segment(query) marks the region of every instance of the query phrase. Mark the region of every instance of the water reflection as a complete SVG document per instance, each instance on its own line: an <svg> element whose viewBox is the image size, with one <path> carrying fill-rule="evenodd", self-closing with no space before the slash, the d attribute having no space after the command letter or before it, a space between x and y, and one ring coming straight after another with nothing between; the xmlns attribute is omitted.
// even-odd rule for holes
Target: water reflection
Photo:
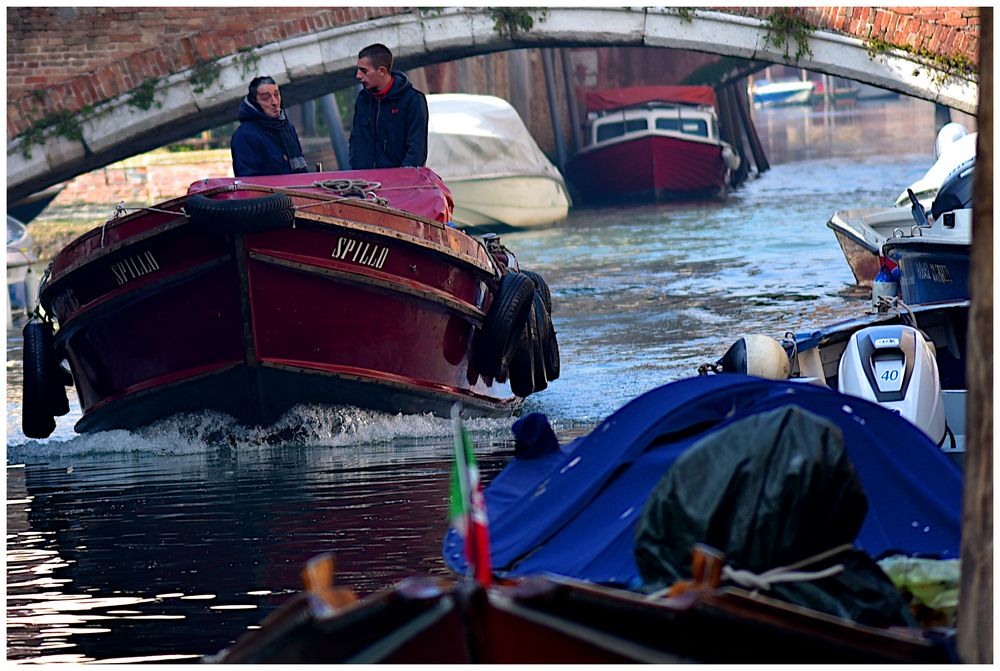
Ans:
<svg viewBox="0 0 1000 671"><path fill-rule="evenodd" d="M441 573L440 544L446 517L450 428L447 420L426 419L439 426L439 438L345 447L292 444L228 447L203 443L199 451L172 455L137 451L145 442L111 441L104 451L47 455L44 462L8 466L8 596L9 656L51 661L54 650L63 661L134 657L139 649L155 657L171 654L194 656L220 649L300 587L299 572L305 560L324 551L336 554L338 583L364 594L401 579L412 572ZM500 469L504 446L487 447L482 464L488 476ZM31 445L11 449L12 456L33 458Z"/></svg>
<svg viewBox="0 0 1000 671"><path fill-rule="evenodd" d="M916 152L933 154L935 110L933 103L905 97L895 99L870 101L852 105L836 106L827 111L810 105L753 109L754 122L766 155L773 165L830 157L869 157L875 152L894 155ZM975 130L975 118L955 111L956 119L965 124L970 132Z"/></svg>

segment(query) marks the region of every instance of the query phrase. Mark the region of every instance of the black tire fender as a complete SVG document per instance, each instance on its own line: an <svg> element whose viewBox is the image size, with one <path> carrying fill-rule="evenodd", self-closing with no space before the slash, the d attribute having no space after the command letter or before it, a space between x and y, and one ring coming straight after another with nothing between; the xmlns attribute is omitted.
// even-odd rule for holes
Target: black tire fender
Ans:
<svg viewBox="0 0 1000 671"><path fill-rule="evenodd" d="M542 297L545 309L551 314L552 302L551 291L547 283L540 274L530 271L521 271L521 273L531 278L535 286L536 290Z"/></svg>
<svg viewBox="0 0 1000 671"><path fill-rule="evenodd" d="M538 336L542 354L542 362L547 380L552 381L558 379L560 372L560 355L554 326L551 320L550 311L545 309L541 301L536 301L534 308L535 317L538 323Z"/></svg>
<svg viewBox="0 0 1000 671"><path fill-rule="evenodd" d="M533 306L523 330L516 349L511 358L509 374L511 389L515 395L524 398L532 393L544 390L548 385L544 357L543 342L545 327L544 297L537 293L533 297Z"/></svg>
<svg viewBox="0 0 1000 671"><path fill-rule="evenodd" d="M69 409L65 391L55 358L52 326L50 322L31 320L24 326L23 339L22 428L25 437L38 439L49 437L55 428L54 416L66 414Z"/></svg>
<svg viewBox="0 0 1000 671"><path fill-rule="evenodd" d="M489 308L481 330L477 333L475 345L477 366L482 375L502 381L506 379L510 361L529 316L535 290L532 280L522 273L507 273L501 277L497 291Z"/></svg>
<svg viewBox="0 0 1000 671"><path fill-rule="evenodd" d="M530 277L536 286L536 292L541 295L544 310L540 309L536 302L535 308L536 318L538 325L538 333L543 352L544 360L545 375L548 381L552 381L558 378L560 374L560 356L554 327L551 320L552 302L551 291L546 281L537 273L529 271L520 271Z"/></svg>
<svg viewBox="0 0 1000 671"><path fill-rule="evenodd" d="M199 231L216 234L255 233L282 228L292 227L294 219L291 196L284 193L274 193L261 197L253 198L220 200L212 199L200 194L191 195L185 205L185 211L189 218L189 224Z"/></svg>

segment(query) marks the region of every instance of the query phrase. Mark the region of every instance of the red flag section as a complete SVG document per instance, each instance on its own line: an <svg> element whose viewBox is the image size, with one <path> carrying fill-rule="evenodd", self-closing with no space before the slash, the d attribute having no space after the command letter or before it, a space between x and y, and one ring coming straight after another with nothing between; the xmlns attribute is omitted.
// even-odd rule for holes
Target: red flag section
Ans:
<svg viewBox="0 0 1000 671"><path fill-rule="evenodd" d="M467 565L472 569L473 577L479 585L487 586L492 583L492 571L489 540L488 520L482 486L471 440L461 421L459 405L455 404L452 411L455 445L455 460L453 468L450 501L450 523L464 537Z"/></svg>

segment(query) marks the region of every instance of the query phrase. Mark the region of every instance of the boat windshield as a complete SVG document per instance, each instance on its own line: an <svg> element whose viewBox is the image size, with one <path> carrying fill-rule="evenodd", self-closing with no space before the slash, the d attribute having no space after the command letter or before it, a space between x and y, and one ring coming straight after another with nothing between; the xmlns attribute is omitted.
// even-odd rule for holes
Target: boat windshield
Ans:
<svg viewBox="0 0 1000 671"><path fill-rule="evenodd" d="M646 130L648 127L646 119L628 119L624 123L620 121L605 123L597 126L596 131L596 141L599 142L624 135L625 133Z"/></svg>
<svg viewBox="0 0 1000 671"><path fill-rule="evenodd" d="M705 137L709 136L708 124L705 120L700 119L656 118L656 129L684 132L683 133Z"/></svg>

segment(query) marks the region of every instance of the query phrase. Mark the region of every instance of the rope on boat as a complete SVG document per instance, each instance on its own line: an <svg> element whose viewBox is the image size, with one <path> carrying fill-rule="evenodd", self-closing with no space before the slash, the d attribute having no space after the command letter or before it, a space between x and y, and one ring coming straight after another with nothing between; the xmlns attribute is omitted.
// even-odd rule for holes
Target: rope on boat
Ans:
<svg viewBox="0 0 1000 671"><path fill-rule="evenodd" d="M839 574L845 570L844 563L839 563L818 571L801 571L800 569L851 549L855 547L850 543L845 543L790 565L773 568L758 574L745 569L735 569L727 564L723 565L721 572L721 581L730 582L745 588L764 591L770 590L772 586L780 583L813 581ZM670 585L662 589L647 594L645 598L654 599L668 596L675 585Z"/></svg>
<svg viewBox="0 0 1000 671"><path fill-rule="evenodd" d="M819 571L802 571L798 569L823 560L852 548L853 544L843 544L836 547L788 566L777 567L758 574L744 569L735 569L728 565L724 565L722 569L722 580L732 582L742 587L757 590L769 591L774 584L792 582L801 582L817 580L839 574L845 570L844 564L839 563Z"/></svg>
<svg viewBox="0 0 1000 671"><path fill-rule="evenodd" d="M103 247L105 241L106 227L111 223L118 220L122 216L132 211L132 212L144 210L148 211L174 215L188 216L182 207L179 211L173 211L147 206L142 206L135 208L126 208L124 200L117 202L112 216L106 220L102 226L101 235L101 247Z"/></svg>
<svg viewBox="0 0 1000 671"><path fill-rule="evenodd" d="M875 307L877 313L881 314L889 312L891 310L896 310L900 317L902 319L914 328L919 328L917 322L917 318L916 314L911 307L904 302L901 298L897 297L879 296L878 301Z"/></svg>
<svg viewBox="0 0 1000 671"><path fill-rule="evenodd" d="M320 188L346 198L358 198L385 207L390 207L390 202L387 198L381 197L375 191L382 188L381 183L362 179L343 179L331 179L314 181L311 186ZM326 203L330 201L319 201L319 202L296 206L292 209L302 209Z"/></svg>

